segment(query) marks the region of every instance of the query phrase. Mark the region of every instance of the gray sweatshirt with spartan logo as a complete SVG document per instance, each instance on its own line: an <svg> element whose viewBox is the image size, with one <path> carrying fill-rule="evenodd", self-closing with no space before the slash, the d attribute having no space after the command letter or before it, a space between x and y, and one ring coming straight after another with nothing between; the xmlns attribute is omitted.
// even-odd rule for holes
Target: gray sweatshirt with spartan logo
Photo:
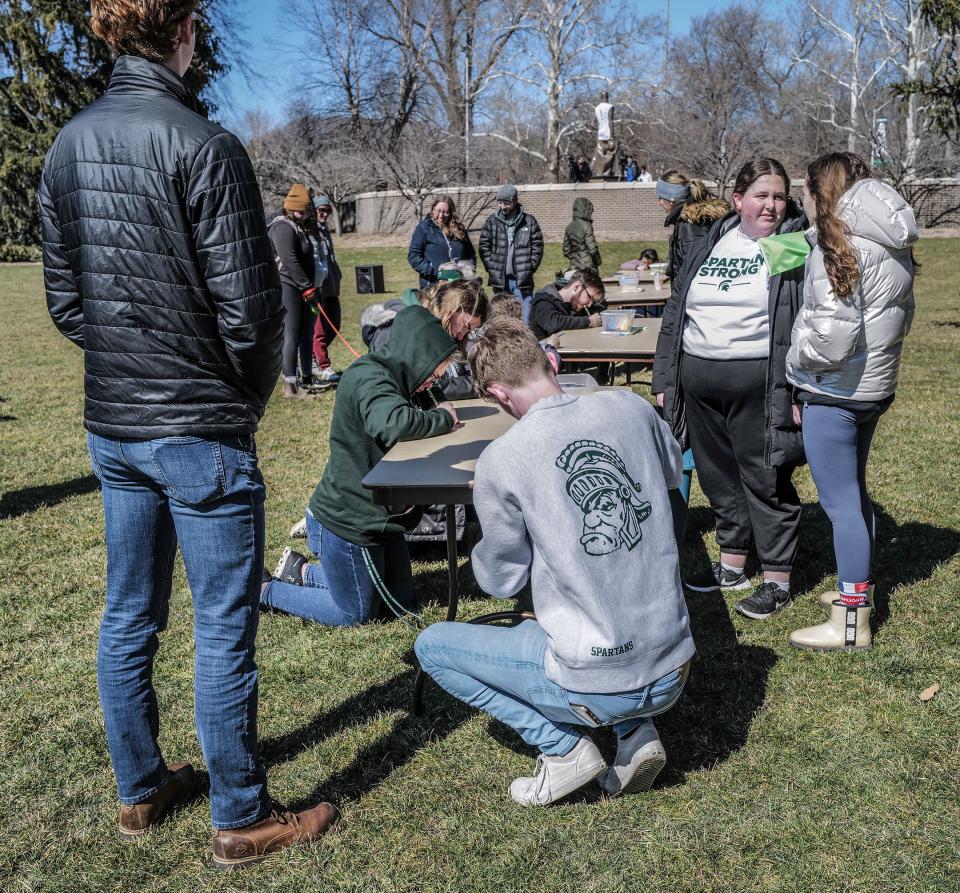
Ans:
<svg viewBox="0 0 960 893"><path fill-rule="evenodd" d="M507 432L482 452L475 473L474 502L484 535L472 554L473 570L481 589L496 597L513 597L530 578L536 615L550 641L543 661L548 677L570 691L601 693L634 691L681 667L695 652L681 586L668 490L679 486L682 470L681 451L670 431L647 401L625 389L581 396L554 396L539 401Z"/></svg>

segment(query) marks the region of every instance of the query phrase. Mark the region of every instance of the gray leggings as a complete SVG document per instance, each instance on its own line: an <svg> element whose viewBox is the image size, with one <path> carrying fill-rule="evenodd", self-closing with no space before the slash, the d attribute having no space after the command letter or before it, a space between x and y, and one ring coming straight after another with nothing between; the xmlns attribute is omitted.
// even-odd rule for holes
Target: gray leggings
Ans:
<svg viewBox="0 0 960 893"><path fill-rule="evenodd" d="M312 380L312 346L314 322L314 316L296 288L284 283L282 289L282 302L286 312L284 322L284 335L282 353L282 373L285 380L296 381L298 353L302 378L308 382Z"/></svg>
<svg viewBox="0 0 960 893"><path fill-rule="evenodd" d="M821 504L831 521L839 582L848 583L869 582L875 537L874 507L867 491L865 472L870 446L879 419L886 407L864 411L853 410L838 406L804 404L802 430L805 451Z"/></svg>

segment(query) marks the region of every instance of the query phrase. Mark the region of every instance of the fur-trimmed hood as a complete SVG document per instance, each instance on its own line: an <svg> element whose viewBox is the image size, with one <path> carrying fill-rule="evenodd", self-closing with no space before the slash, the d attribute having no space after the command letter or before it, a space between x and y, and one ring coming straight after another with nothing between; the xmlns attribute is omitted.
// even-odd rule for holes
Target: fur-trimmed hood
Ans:
<svg viewBox="0 0 960 893"><path fill-rule="evenodd" d="M680 215L681 219L693 224L708 227L714 222L724 216L730 209L730 205L726 200L714 197L699 201L691 202L684 205Z"/></svg>

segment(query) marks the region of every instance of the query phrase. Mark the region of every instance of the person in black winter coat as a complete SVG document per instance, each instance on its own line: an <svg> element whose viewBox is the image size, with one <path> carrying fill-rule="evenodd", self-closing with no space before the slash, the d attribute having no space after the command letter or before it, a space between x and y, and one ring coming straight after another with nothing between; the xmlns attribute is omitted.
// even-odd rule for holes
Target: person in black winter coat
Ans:
<svg viewBox="0 0 960 893"><path fill-rule="evenodd" d="M536 219L519 204L516 186L506 185L498 190L496 197L499 207L498 211L488 217L481 231L479 246L480 257L488 274L488 284L494 292L511 292L521 303L523 321L528 323L534 285L534 276L542 261L544 246L543 236Z"/></svg>
<svg viewBox="0 0 960 893"><path fill-rule="evenodd" d="M238 139L201 115L183 80L195 48L196 27L190 2L138 4L135 11L94 0L92 29L119 54L106 93L65 125L46 156L39 187L45 289L49 312L58 330L84 351L84 420L92 468L102 484L107 552L106 602L100 628L97 670L107 741L120 798L119 831L136 838L196 794L197 780L191 765L166 760L158 744L159 713L151 676L160 632L165 629L177 547L182 553L193 601L196 663L195 722L209 777L214 862L226 868L249 860L250 848L274 842L273 849L315 837L331 825L338 813L327 803L293 817L268 794L265 767L257 752L257 672L255 644L263 567L265 490L253 437L279 373L283 315L279 283L252 164ZM281 838L291 825L302 833Z"/></svg>
<svg viewBox="0 0 960 893"><path fill-rule="evenodd" d="M282 393L285 398L305 398L307 393L297 387L297 365L299 356L302 383L306 388L312 384L312 352L314 332L314 315L310 306L318 297L314 280L315 266L314 250L307 229L314 211L308 191L303 184L294 183L283 201L283 211L269 224L268 233L273 247L282 285L282 299L285 312L282 369L283 380Z"/></svg>
<svg viewBox="0 0 960 893"><path fill-rule="evenodd" d="M689 245L693 240L706 234L713 222L726 214L730 207L727 202L712 195L699 179L689 179L678 171L669 169L657 180L656 191L658 204L667 215L663 226L673 229L670 238L665 278L675 285L683 266L684 257Z"/></svg>
<svg viewBox="0 0 960 893"><path fill-rule="evenodd" d="M475 269L476 253L465 227L456 215L455 203L449 195L443 195L434 199L427 217L420 222L414 231L408 251L408 263L420 276L419 285L421 289L439 280L440 268L443 264L460 261L471 262Z"/></svg>
<svg viewBox="0 0 960 893"><path fill-rule="evenodd" d="M757 240L776 234L804 231L808 220L789 196L789 178L779 161L760 157L744 165L736 179L733 194L735 209L691 242L665 308L655 358L652 389L678 442L692 447L700 483L714 510L721 561L701 573L686 577L685 586L696 591L747 589L752 585L744 572L747 555L755 547L765 579L758 589L735 606L744 615L758 620L790 605L789 581L797 545L801 501L791 482L792 470L804 459L801 435L786 377L786 359L793 321L802 303L803 267L771 276Z"/></svg>

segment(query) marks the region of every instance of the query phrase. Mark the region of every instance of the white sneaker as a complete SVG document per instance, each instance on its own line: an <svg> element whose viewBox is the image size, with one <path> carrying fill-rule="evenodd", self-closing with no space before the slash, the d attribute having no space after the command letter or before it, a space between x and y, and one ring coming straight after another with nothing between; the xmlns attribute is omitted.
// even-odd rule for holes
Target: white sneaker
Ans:
<svg viewBox="0 0 960 893"><path fill-rule="evenodd" d="M306 538L307 535L306 530L306 518L302 518L292 526L289 532L290 538Z"/></svg>
<svg viewBox="0 0 960 893"><path fill-rule="evenodd" d="M652 785L666 763L667 757L655 727L652 722L641 726L625 740L620 740L614 764L601 776L598 783L608 796L614 796L648 790Z"/></svg>
<svg viewBox="0 0 960 893"><path fill-rule="evenodd" d="M510 784L510 793L514 801L523 805L545 805L555 802L590 782L607 769L607 765L593 741L584 735L571 752L563 756L550 756L541 754L538 758L534 777L517 778Z"/></svg>

